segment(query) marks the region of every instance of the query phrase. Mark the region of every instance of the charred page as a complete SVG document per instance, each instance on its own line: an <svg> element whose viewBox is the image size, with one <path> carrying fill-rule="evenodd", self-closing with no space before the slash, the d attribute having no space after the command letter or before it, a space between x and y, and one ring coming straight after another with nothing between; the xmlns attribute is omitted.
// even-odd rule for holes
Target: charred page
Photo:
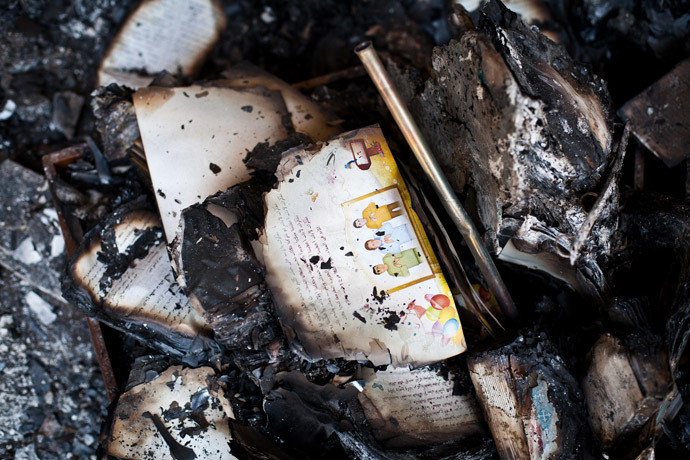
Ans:
<svg viewBox="0 0 690 460"><path fill-rule="evenodd" d="M186 355L210 356L220 349L213 339L213 333L206 322L194 309L175 281L165 246L160 218L142 198L120 207L100 225L89 231L69 264L63 284L63 294L66 299L83 309L88 315L97 318L115 328L132 334L148 345L177 356Z"/></svg>
<svg viewBox="0 0 690 460"><path fill-rule="evenodd" d="M260 239L267 284L274 300L276 311L289 338L294 336L306 355L314 359L344 358L351 360L367 359L377 364L418 365L444 359L465 351L466 345L451 292L419 220L411 206L409 193L379 127L374 126L345 133L316 149L295 149L284 155L276 173L278 184L264 196L266 214L263 234Z"/></svg>

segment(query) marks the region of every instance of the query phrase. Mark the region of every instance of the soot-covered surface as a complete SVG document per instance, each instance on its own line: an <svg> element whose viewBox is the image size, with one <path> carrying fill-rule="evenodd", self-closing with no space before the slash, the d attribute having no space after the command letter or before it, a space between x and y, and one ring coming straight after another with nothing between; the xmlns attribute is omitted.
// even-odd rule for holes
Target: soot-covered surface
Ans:
<svg viewBox="0 0 690 460"><path fill-rule="evenodd" d="M88 104L101 56L136 1L55 2L28 0L8 2L0 15L0 63L4 70L0 85L0 161L8 157L40 174L40 156L91 135L111 159L120 155L136 133L99 133ZM223 0L222 7L228 22L220 41L201 71L201 78L213 79L233 64L246 60L292 83L358 64L351 48L363 39L373 39L378 49L423 82L434 69L438 79L468 46L460 41L436 52L436 69L431 59L433 45L446 43L456 32L442 0L349 1L317 0L300 2ZM94 458L106 399L81 319L62 305L52 305L4 268L0 271L0 416L0 456L13 458ZM611 242L615 257L601 267L614 296L645 296L653 334L664 338L671 353L671 369L681 394L688 397L687 361L683 359L687 334L682 330L687 318L687 254L684 164L670 171L645 152L647 163L647 187L662 195L623 196L624 218L620 237ZM577 68L576 75L592 84L606 86L611 98L605 111L612 116L624 104L688 56L690 23L685 2L575 0L571 2L549 2L555 25L571 55L592 68ZM581 378L586 372L586 353L612 323L597 305L586 304L558 283L512 268L505 276L523 311L523 321L547 331L570 373ZM548 142L566 138L569 158L581 173L571 181L536 184L557 193L538 196L540 209L561 231L580 222L563 220L564 209L578 205L579 196L569 196L565 208L559 192L584 191L605 176L609 141L602 136L588 161L576 148L589 145L596 136L592 128L570 144L564 128ZM397 133L367 78L358 78L316 88L310 95L345 120L343 128L355 128L378 122L385 125L394 146ZM88 160L74 168L70 187L64 187L62 197L72 199L76 213L89 228L111 208L138 196L146 189L130 177L111 187L100 185ZM485 45L492 42L510 57L514 48L517 57L502 69L519 83L520 97L537 99L547 88L533 80L534 62L544 68L522 45L551 47L507 18L488 15L488 22L503 26L505 35L488 33ZM689 410L684 407L677 418L663 427L668 437L660 444L659 457L665 452L687 453ZM339 374L348 375L349 363L305 363L295 359L290 365L321 384ZM253 426L265 426L256 389L241 372L244 384L232 388L253 406L236 414L240 420ZM344 449L352 457L385 458L389 453L374 450L365 438L339 434ZM275 358L268 349L238 357L238 365L252 370ZM492 440L485 438L470 458L492 458L495 454ZM630 190L634 155L628 155L621 184L623 191ZM476 209L477 193L457 182L470 211ZM110 122L133 120L125 104L107 116ZM547 62L556 71L573 71L566 59ZM515 214L536 208L505 201ZM533 122L558 123L557 111ZM223 379L239 379L237 370L224 371ZM551 72L551 85L565 76ZM467 76L481 80L487 76L477 72ZM559 95L549 102L558 109ZM477 273L470 260L467 271ZM34 214L44 203L27 211ZM331 437L328 448L338 442ZM475 134L485 126L474 126Z"/></svg>

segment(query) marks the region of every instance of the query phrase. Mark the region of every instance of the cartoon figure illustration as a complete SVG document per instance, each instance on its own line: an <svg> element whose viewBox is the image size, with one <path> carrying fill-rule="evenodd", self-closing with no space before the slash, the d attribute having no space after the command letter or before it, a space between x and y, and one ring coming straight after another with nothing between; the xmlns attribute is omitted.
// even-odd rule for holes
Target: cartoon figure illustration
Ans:
<svg viewBox="0 0 690 460"><path fill-rule="evenodd" d="M418 252L417 248L410 248L399 253L391 254L386 254L383 258L383 263L373 266L373 273L378 275L387 271L390 276L409 276L409 269L422 263L424 257Z"/></svg>
<svg viewBox="0 0 690 460"><path fill-rule="evenodd" d="M381 206L376 205L373 201L362 212L363 217L355 220L353 224L355 228L362 228L365 224L368 228L375 229L379 229L385 222L390 220L403 214L403 210L400 202L395 202L387 205Z"/></svg>
<svg viewBox="0 0 690 460"><path fill-rule="evenodd" d="M416 304L414 299L408 306L406 317L409 315L412 319L405 318L408 324L436 337L440 337L442 345L447 345L458 332L460 328L460 325L455 308L451 304L450 300L446 295L440 294L433 295L428 293L424 298L432 305L428 308ZM419 319L416 322L412 320L415 317Z"/></svg>
<svg viewBox="0 0 690 460"><path fill-rule="evenodd" d="M413 313L419 318L420 318L425 315L427 309L421 306L420 306L415 303L415 300L412 300L408 306L407 308L408 312Z"/></svg>
<svg viewBox="0 0 690 460"><path fill-rule="evenodd" d="M353 160L349 161L345 166L346 169L352 169L353 165L355 165L362 170L368 170L371 166L371 161L370 157L377 155L384 158L384 152L379 142L375 142L373 146L367 148L364 140L359 139L350 141L350 148L353 155Z"/></svg>
<svg viewBox="0 0 690 460"><path fill-rule="evenodd" d="M400 245L412 240L406 223L396 227L387 222L388 223L383 224L380 231L376 232L376 237L366 241L364 246L368 250L378 250L391 254L400 253L401 251Z"/></svg>
<svg viewBox="0 0 690 460"><path fill-rule="evenodd" d="M409 305L406 312L401 317L401 327L399 327L398 331L402 340L403 340L409 345L415 343L424 343L429 335L431 334L430 326L427 325L428 321L422 319L418 314L415 308L420 308L425 311L424 307L416 306L414 299Z"/></svg>
<svg viewBox="0 0 690 460"><path fill-rule="evenodd" d="M450 299L446 296L442 294L433 295L428 294L424 297L431 305L425 312L427 318L433 321L440 321L444 322L449 318L447 317L441 318L441 314L445 312L446 316L453 309L446 310L450 305ZM455 313L453 312L451 315Z"/></svg>

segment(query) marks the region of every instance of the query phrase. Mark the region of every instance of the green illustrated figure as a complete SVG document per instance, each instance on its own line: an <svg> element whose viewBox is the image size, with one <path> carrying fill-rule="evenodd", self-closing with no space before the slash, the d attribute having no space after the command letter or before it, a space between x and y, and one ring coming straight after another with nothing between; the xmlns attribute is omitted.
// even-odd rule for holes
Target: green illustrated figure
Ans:
<svg viewBox="0 0 690 460"><path fill-rule="evenodd" d="M386 254L383 258L383 263L373 267L374 274L378 275L387 272L392 276L409 276L409 269L422 263L423 257L416 248L410 248L396 254Z"/></svg>

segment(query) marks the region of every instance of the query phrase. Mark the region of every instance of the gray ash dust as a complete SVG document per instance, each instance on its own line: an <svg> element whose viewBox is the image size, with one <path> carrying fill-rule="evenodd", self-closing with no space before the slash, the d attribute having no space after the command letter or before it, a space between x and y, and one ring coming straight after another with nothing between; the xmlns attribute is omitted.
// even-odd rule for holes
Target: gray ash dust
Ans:
<svg viewBox="0 0 690 460"><path fill-rule="evenodd" d="M31 459L90 458L97 449L101 424L108 403L104 386L98 369L84 318L72 308L44 301L21 280L0 268L0 458Z"/></svg>

